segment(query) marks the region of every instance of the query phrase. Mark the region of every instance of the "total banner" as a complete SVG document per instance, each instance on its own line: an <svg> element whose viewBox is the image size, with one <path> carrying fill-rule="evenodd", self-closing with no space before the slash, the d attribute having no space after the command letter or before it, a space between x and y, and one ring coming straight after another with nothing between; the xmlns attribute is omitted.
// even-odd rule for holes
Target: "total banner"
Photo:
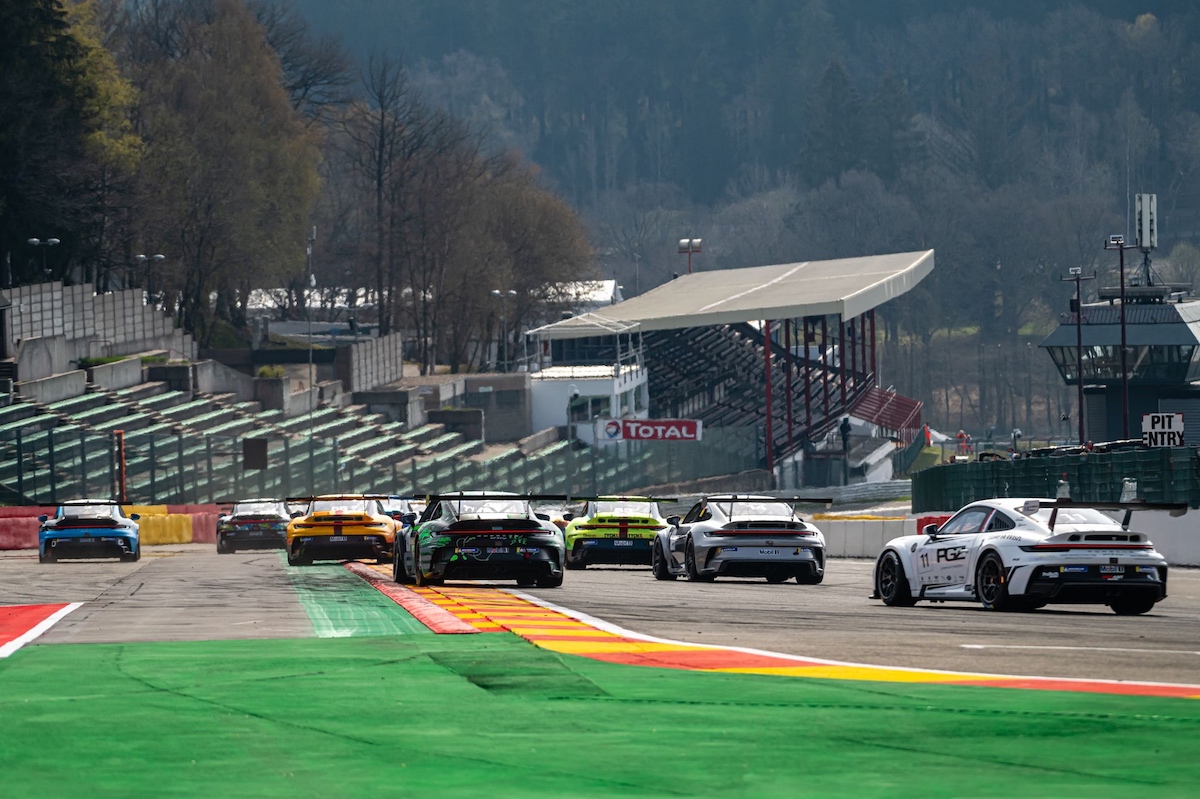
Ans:
<svg viewBox="0 0 1200 799"><path fill-rule="evenodd" d="M700 441L702 437L702 424L701 420L679 419L596 419L597 441Z"/></svg>

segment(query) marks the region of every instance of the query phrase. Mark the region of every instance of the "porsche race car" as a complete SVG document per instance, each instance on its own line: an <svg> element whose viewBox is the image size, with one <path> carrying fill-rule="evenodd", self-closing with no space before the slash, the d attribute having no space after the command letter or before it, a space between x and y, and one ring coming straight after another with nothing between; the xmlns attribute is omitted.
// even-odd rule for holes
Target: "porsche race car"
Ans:
<svg viewBox="0 0 1200 799"><path fill-rule="evenodd" d="M806 499L780 499L769 496L737 494L708 495L696 503L682 520L675 516L667 519L669 526L657 532L651 553L653 575L660 580L673 580L682 575L692 581L711 582L719 576L764 577L768 582L781 583L792 577L800 584L817 584L823 581L825 569L825 538L818 528L798 515L794 507L797 502L826 501Z"/></svg>
<svg viewBox="0 0 1200 799"><path fill-rule="evenodd" d="M217 537L216 546L218 554L231 554L240 549L285 548L287 528L292 517L285 502L277 499L250 499L234 503L230 512L219 517L217 524Z"/></svg>
<svg viewBox="0 0 1200 799"><path fill-rule="evenodd" d="M386 563L391 559L395 534L400 524L384 512L380 497L369 495L323 495L302 500L289 499L288 503L303 501L307 503L304 513L292 519L288 525L286 547L289 566L311 565L314 560L373 558L379 563Z"/></svg>
<svg viewBox="0 0 1200 799"><path fill-rule="evenodd" d="M140 559L139 514L126 515L120 505L111 500L83 499L61 503L57 508L54 516L39 515L39 563L50 563L62 558L89 558L118 557L123 561L133 562Z"/></svg>
<svg viewBox="0 0 1200 799"><path fill-rule="evenodd" d="M565 531L566 551L566 569L583 569L590 564L633 564L650 565L652 545L657 532L667 527L666 520L662 514L657 500L645 497L608 496L589 500L580 516L570 517Z"/></svg>
<svg viewBox="0 0 1200 799"><path fill-rule="evenodd" d="M556 587L562 585L565 548L563 533L543 514L536 514L531 505L532 497L500 492L467 491L429 497L427 506L420 518L397 543L393 559L393 578L401 584L438 585L449 579L515 579L519 586Z"/></svg>
<svg viewBox="0 0 1200 799"><path fill-rule="evenodd" d="M1050 603L1107 605L1118 615L1144 614L1166 596L1167 562L1146 536L1128 529L1132 510L1167 510L1179 515L1188 506L1141 503L1084 504L1052 499L1001 498L972 502L941 525L927 525L921 533L889 540L874 565L875 597L892 606L910 606L919 601L974 601L991 610L1035 610ZM1126 511L1123 523L1107 515L1103 511Z"/></svg>

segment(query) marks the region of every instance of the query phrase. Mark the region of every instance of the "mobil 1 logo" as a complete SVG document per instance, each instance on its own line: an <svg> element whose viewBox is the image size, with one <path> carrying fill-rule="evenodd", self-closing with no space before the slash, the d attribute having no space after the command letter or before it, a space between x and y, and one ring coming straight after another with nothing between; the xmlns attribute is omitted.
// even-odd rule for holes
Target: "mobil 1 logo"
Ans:
<svg viewBox="0 0 1200 799"><path fill-rule="evenodd" d="M1184 415L1180 413L1150 413L1142 415L1142 438L1144 445L1162 447L1185 447L1184 422Z"/></svg>

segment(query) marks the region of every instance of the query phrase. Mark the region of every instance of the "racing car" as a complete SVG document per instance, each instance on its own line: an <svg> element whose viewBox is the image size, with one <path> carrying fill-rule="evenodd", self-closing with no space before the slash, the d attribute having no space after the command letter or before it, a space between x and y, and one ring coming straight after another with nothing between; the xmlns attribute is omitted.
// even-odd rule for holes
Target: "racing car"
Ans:
<svg viewBox="0 0 1200 799"><path fill-rule="evenodd" d="M1187 505L1136 503L1081 504L1062 499L1004 498L975 501L960 510L942 525L927 525L921 533L889 540L874 565L874 597L891 606L910 606L919 601L975 601L992 610L1035 610L1049 603L1108 605L1118 615L1144 614L1166 596L1167 562L1145 535L1128 530L1132 510L1166 510L1177 516L1186 511ZM1104 511L1126 511L1123 523L1107 515Z"/></svg>
<svg viewBox="0 0 1200 799"><path fill-rule="evenodd" d="M581 515L569 519L565 532L567 569L584 569L589 564L650 564L652 544L657 532L668 527L656 499L645 497L608 496L589 500Z"/></svg>
<svg viewBox="0 0 1200 799"><path fill-rule="evenodd" d="M306 502L306 510L288 523L286 547L289 566L312 565L313 560L373 558L379 563L387 563L392 557L394 539L399 523L384 512L381 504L382 496L361 495L325 495L300 499L288 499L287 503Z"/></svg>
<svg viewBox="0 0 1200 799"><path fill-rule="evenodd" d="M111 500L97 499L83 499L61 503L53 516L39 515L39 563L50 563L62 558L87 558L118 557L123 561L131 562L140 560L139 514L125 515L120 505Z"/></svg>
<svg viewBox="0 0 1200 799"><path fill-rule="evenodd" d="M239 548L246 549L283 548L286 544L287 527L292 517L285 502L278 499L251 499L235 502L230 512L218 518L216 547L218 554L233 554Z"/></svg>
<svg viewBox="0 0 1200 799"><path fill-rule="evenodd" d="M428 503L422 515L396 545L393 560L393 577L399 584L440 585L447 579L515 579L519 586L557 587L562 585L565 548L563 533L543 514L536 514L531 505L532 497L503 492L466 491L428 497Z"/></svg>
<svg viewBox="0 0 1200 799"><path fill-rule="evenodd" d="M798 584L818 584L824 580L826 540L818 528L798 515L794 506L797 502L827 502L820 500L737 494L719 494L702 497L681 521L677 515L667 518L668 526L657 532L651 554L651 567L656 580L673 580L682 575L691 581L710 582L719 576L764 577L768 582L780 583L794 577Z"/></svg>

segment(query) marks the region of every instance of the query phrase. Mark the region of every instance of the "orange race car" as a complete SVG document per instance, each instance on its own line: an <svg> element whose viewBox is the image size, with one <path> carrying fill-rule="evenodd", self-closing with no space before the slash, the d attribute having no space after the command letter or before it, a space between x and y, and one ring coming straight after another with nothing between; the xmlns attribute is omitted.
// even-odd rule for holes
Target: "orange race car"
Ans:
<svg viewBox="0 0 1200 799"><path fill-rule="evenodd" d="M286 546L289 566L311 565L314 560L373 558L380 563L390 562L396 532L401 524L385 513L381 503L384 497L361 495L325 495L303 498L288 498L287 503L304 503L306 507L302 515L292 519L287 528Z"/></svg>

